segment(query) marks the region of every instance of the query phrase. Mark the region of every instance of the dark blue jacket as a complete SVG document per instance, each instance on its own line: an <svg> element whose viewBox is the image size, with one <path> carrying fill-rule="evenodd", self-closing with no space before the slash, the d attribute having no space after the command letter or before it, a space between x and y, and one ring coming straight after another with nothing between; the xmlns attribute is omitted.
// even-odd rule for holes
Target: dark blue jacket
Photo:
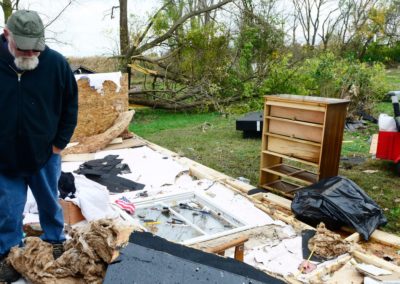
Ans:
<svg viewBox="0 0 400 284"><path fill-rule="evenodd" d="M39 56L39 64L35 70L18 72L14 64L14 59L6 47L5 38L1 34L0 59L0 172L16 174L30 174L38 171L48 160L52 152L52 145L62 149L68 144L77 122L78 92L76 81L68 63L62 55L47 47Z"/></svg>

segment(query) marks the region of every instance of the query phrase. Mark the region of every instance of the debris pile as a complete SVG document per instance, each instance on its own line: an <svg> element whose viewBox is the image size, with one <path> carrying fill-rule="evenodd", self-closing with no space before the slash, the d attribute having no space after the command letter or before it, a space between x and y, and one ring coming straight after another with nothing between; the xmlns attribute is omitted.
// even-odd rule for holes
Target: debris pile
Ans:
<svg viewBox="0 0 400 284"><path fill-rule="evenodd" d="M85 226L73 228L69 234L71 237L64 245L65 252L58 259L54 260L52 245L36 237L29 237L25 239L25 244L23 248L13 247L10 253L8 259L15 269L20 273L28 280L33 283L102 283L108 263L112 262L118 255L118 249L122 248L128 241L130 235L134 228L126 225L118 224L114 220L106 219L102 219L97 221L91 222Z"/></svg>
<svg viewBox="0 0 400 284"><path fill-rule="evenodd" d="M317 227L315 236L310 239L308 245L309 249L319 256L324 258L329 259L336 257L345 253L350 252L351 246L349 242L341 238L340 234L336 234L326 228L324 223L321 222Z"/></svg>

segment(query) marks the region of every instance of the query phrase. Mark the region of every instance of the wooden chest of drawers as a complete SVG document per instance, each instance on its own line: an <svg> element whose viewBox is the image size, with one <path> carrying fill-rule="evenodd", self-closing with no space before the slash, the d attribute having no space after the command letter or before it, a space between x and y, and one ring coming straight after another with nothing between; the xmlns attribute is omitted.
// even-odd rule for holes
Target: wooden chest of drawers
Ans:
<svg viewBox="0 0 400 284"><path fill-rule="evenodd" d="M277 191L291 197L295 191L303 186L317 182L321 179L337 175L338 171L345 119L347 110L348 100L306 96L286 95L265 96L263 132L260 173L260 186L271 191Z"/></svg>

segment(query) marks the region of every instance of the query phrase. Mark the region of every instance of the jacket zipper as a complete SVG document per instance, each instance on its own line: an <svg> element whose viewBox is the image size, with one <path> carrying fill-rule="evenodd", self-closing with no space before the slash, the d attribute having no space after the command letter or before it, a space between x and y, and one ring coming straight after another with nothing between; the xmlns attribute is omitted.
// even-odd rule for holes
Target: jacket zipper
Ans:
<svg viewBox="0 0 400 284"><path fill-rule="evenodd" d="M22 75L26 72L24 71L20 72L22 73L16 71L11 65L8 66L16 73L18 80L19 83L21 80Z"/></svg>
<svg viewBox="0 0 400 284"><path fill-rule="evenodd" d="M18 110L17 125L18 129L17 130L18 136L22 135L22 113L22 102L23 98L22 97L21 86L20 84L22 75L26 72L25 71L19 72L18 72L10 65L8 66L16 73L18 82Z"/></svg>

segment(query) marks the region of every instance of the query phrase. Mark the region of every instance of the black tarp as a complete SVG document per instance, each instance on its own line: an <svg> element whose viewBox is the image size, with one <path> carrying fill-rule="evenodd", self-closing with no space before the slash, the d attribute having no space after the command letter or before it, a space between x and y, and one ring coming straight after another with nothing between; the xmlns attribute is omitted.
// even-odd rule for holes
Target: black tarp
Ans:
<svg viewBox="0 0 400 284"><path fill-rule="evenodd" d="M359 186L349 179L339 176L322 180L317 183L301 189L297 191L291 205L292 210L298 219L315 226L320 222L324 222L328 228L335 229L341 226L346 225L353 227L366 241L377 227L387 224L387 221L380 208Z"/></svg>

